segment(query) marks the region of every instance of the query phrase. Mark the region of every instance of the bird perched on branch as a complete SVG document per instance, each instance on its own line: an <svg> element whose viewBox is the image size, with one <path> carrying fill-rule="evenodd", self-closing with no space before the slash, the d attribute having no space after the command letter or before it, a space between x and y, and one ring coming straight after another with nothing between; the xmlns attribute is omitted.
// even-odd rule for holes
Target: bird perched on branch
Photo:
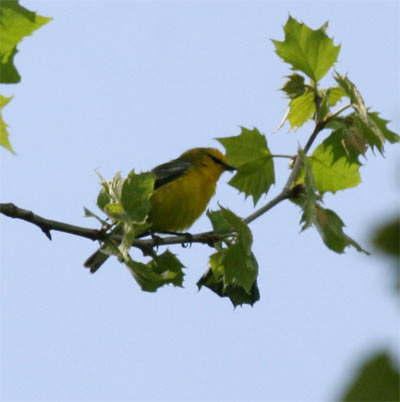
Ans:
<svg viewBox="0 0 400 402"><path fill-rule="evenodd" d="M151 232L178 232L188 229L203 213L215 191L217 182L223 172L237 169L227 164L226 158L219 150L212 148L194 148L185 152L176 159L156 167L152 171L156 178L154 186L154 192L150 200L150 209L147 220L151 225ZM95 253L88 258L84 264L93 274L105 262L109 255L102 252L100 247Z"/></svg>

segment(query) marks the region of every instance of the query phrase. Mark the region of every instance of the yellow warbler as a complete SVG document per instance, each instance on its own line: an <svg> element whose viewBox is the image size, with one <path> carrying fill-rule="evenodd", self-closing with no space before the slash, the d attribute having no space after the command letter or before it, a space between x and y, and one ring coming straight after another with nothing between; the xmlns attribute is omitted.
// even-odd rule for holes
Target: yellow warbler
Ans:
<svg viewBox="0 0 400 402"><path fill-rule="evenodd" d="M147 221L151 224L151 232L178 232L189 228L200 216L206 208L215 190L218 179L225 170L231 171L236 170L233 166L228 165L225 157L219 150L212 148L194 148L185 152L178 158L156 167L152 171L156 177L153 194L150 200L150 209ZM102 252L101 247L83 263L93 274L104 262L110 256Z"/></svg>

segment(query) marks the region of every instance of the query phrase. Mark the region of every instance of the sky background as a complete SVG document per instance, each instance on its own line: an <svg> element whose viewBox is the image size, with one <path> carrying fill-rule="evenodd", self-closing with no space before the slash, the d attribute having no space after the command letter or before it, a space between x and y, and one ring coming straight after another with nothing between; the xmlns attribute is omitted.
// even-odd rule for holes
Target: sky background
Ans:
<svg viewBox="0 0 400 402"><path fill-rule="evenodd" d="M299 234L300 209L286 201L250 225L254 235L254 252L258 260L261 300L252 307L234 308L205 287L198 293L196 283L206 269L211 248L195 244L190 248L172 247L186 267L185 288L166 287L153 294L141 292L128 270L116 261L110 261L93 276L82 266L84 259L97 248L96 242L54 231L51 243L36 226L1 216L1 395L3 401L165 401L335 401L355 368L371 352L384 348L398 355L398 311L387 261L374 254L369 257L352 249L339 256L326 248L314 228ZM55 19L22 42L15 60L23 81L19 85L2 86L1 94L15 96L4 112L17 157L1 149L1 199L45 217L87 227L98 227L95 220L82 217L84 205L94 211L99 184L95 169L108 179L116 172L144 171L178 156L186 149L199 146L221 147L213 138L239 134L239 125L265 132L272 152L292 154L307 141L312 126L289 134L286 127L273 134L285 111L287 102L278 90L291 70L275 55L271 38L282 40L288 14L316 29L329 19L328 34L342 45L336 69L356 83L368 106L390 121L389 129L400 132L399 2L165 1L22 1L23 6ZM346 233L373 252L369 240L374 227L399 210L399 146L387 146L386 158L370 154L361 172L363 183L356 188L325 197L325 206L337 212L347 225ZM244 217L253 212L253 202L226 184L231 176L225 172L209 208L216 209L218 202ZM276 161L277 185L260 200L259 207L280 191L289 173L286 159ZM205 215L191 228L193 233L211 229ZM133 249L132 255L142 262L139 251ZM333 83L331 78L324 79L324 87Z"/></svg>

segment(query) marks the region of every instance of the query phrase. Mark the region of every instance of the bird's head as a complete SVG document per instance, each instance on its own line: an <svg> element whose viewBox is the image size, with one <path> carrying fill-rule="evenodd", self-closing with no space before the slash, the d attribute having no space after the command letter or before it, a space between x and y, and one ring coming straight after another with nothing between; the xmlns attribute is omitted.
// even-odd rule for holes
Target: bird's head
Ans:
<svg viewBox="0 0 400 402"><path fill-rule="evenodd" d="M188 161L193 164L213 172L219 177L224 171L234 171L238 169L228 164L226 158L218 149L212 148L195 148L187 151L181 155L179 159Z"/></svg>

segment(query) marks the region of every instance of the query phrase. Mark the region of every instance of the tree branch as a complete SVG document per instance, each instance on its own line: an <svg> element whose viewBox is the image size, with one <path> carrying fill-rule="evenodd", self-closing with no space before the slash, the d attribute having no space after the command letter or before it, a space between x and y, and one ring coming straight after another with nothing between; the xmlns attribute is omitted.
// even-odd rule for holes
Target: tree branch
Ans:
<svg viewBox="0 0 400 402"><path fill-rule="evenodd" d="M93 240L103 240L107 237L104 232L94 229L89 229L57 221L47 219L35 214L31 211L20 208L11 203L0 203L0 213L12 218L20 219L31 223L39 227L44 233L49 240L52 240L50 230L59 231L76 235Z"/></svg>
<svg viewBox="0 0 400 402"><path fill-rule="evenodd" d="M62 222L47 219L35 214L31 211L20 208L11 203L0 203L0 213L12 218L20 219L31 223L39 227L51 241L51 230L67 233L94 240L104 241L106 239L122 240L120 235L109 235L105 232L101 230L93 229L77 226ZM228 235L219 235L212 232L205 232L189 236L185 234L154 239L135 239L131 245L141 249L146 249L154 247L158 245L167 245L189 243L201 243L210 245L214 242L219 241Z"/></svg>
<svg viewBox="0 0 400 402"><path fill-rule="evenodd" d="M24 220L37 226L42 230L49 240L52 240L50 231L53 230L75 235L93 240L103 241L107 239L121 241L121 236L117 234L109 234L105 231L77 226L62 222L47 219L35 214L31 211L20 208L11 203L0 203L0 213L12 218ZM194 235L190 235L190 237L186 234L154 239L133 239L132 246L143 250L147 250L156 246L190 243L200 243L207 244L211 246L217 241L221 240L231 234L220 235L213 232L204 232ZM249 224L284 200L294 196L291 188L296 178L301 167L301 163L300 158L293 157L295 161L294 165L285 185L280 193L266 204L247 217L242 220L246 223ZM326 122L319 120L321 99L317 92L315 97L316 109L315 126L304 148L304 152L307 153L311 147L319 132L324 129ZM335 115L350 106L347 105L338 111ZM288 157L285 155L273 155L276 157Z"/></svg>
<svg viewBox="0 0 400 402"><path fill-rule="evenodd" d="M265 205L244 219L243 220L246 224L250 223L271 209L282 201L291 197L291 190L289 189L284 188L280 193Z"/></svg>

